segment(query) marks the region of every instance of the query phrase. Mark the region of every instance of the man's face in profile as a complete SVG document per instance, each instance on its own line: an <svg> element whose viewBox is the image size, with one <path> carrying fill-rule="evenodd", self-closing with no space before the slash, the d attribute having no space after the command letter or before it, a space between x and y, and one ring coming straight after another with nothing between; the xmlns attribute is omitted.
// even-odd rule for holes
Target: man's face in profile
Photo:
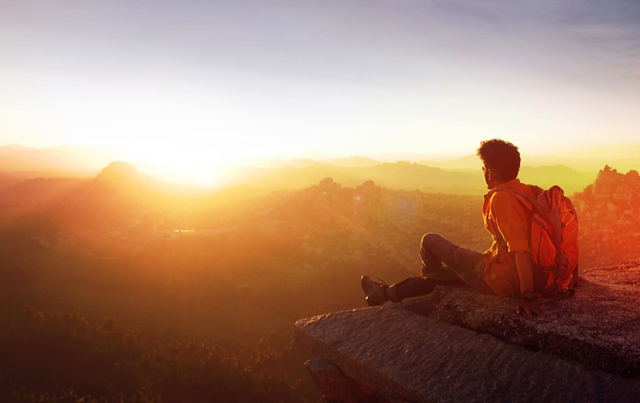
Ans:
<svg viewBox="0 0 640 403"><path fill-rule="evenodd" d="M498 185L499 183L496 179L494 175L492 175L491 170L490 168L486 166L484 162L483 162L482 166L484 182L488 189L492 189Z"/></svg>
<svg viewBox="0 0 640 403"><path fill-rule="evenodd" d="M483 161L482 166L483 176L485 184L486 185L488 189L490 189L489 184L489 171Z"/></svg>

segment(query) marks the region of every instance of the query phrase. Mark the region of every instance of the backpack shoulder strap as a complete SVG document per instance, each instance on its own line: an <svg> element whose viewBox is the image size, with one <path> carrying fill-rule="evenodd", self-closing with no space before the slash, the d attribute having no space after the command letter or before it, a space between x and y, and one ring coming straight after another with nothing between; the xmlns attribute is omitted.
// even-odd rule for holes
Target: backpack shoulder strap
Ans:
<svg viewBox="0 0 640 403"><path fill-rule="evenodd" d="M533 195L524 194L515 190L511 189L502 189L515 195L517 199L522 203L520 204L533 213L537 213L543 217L547 216L549 213L549 205L539 200L539 198L545 191L541 188L532 185L528 185L531 190L533 191Z"/></svg>

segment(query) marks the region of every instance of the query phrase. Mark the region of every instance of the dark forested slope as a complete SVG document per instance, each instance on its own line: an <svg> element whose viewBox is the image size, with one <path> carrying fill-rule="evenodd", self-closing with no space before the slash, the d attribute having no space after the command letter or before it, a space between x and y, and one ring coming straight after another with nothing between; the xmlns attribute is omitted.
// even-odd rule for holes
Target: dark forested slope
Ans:
<svg viewBox="0 0 640 403"><path fill-rule="evenodd" d="M305 386L300 357L287 346L292 322L302 317L365 306L358 280L363 273L393 282L420 272L419 241L424 232L437 232L464 247L484 251L492 241L482 225L482 197L387 189L370 180L347 188L328 177L305 189L262 193L245 186L213 192L192 192L141 174L130 164L114 163L92 180L56 179L9 180L0 189L0 314L5 324L0 354L12 368L22 368L9 378L0 379L0 398L25 385L20 402L36 402L44 390L59 395L64 387L95 395L116 396L117 392L145 394L151 402L158 395L166 402L180 401L190 389L190 401L206 401L223 382L220 399L255 401L255 391L241 390L243 382L263 391L268 401L297 400L285 391L296 387L300 396L313 391ZM635 171L623 175L607 167L599 174L596 182L572 197L581 217L581 268L640 257L638 230L640 179ZM86 372L96 363L119 366L100 373ZM394 164L392 171L414 170L413 165ZM84 372L94 374L97 380L89 383ZM46 347L30 348L26 343L44 343ZM42 366L42 371L28 373L31 366ZM60 354L73 358L66 362Z"/></svg>

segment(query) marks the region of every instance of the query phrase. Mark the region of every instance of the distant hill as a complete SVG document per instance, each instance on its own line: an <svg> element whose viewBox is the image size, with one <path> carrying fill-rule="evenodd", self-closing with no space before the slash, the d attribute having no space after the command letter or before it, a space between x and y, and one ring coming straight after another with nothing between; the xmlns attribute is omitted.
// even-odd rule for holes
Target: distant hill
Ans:
<svg viewBox="0 0 640 403"><path fill-rule="evenodd" d="M396 163L384 163L369 167L358 167L340 166L325 164L309 167L297 168L289 166L273 168L237 167L226 172L227 184L246 184L257 188L270 189L299 189L311 186L328 176L346 186L355 187L370 179L389 189L418 190L440 193L465 194L483 194L485 190L480 170L476 172L462 171L451 171L408 162L398 162Z"/></svg>
<svg viewBox="0 0 640 403"><path fill-rule="evenodd" d="M476 155L471 154L461 158L445 159L434 155L389 153L381 156L380 160L356 156L348 158L320 159L262 159L257 166L239 166L224 168L220 176L224 182L220 186L249 185L261 191L280 189L301 189L316 184L326 176L346 186L358 186L369 179L389 189L418 190L430 192L477 195L486 193L480 170L481 163ZM93 177L112 161L124 159L112 150L94 147L57 147L41 149L16 145L0 146L0 189L11 183L10 177ZM558 184L569 194L582 190L595 179L595 174L607 164L615 166L621 171L640 170L640 157L619 158L563 158L551 156L528 156L524 155L520 176L522 181L546 188ZM391 156L400 157L429 157L433 159L421 159L418 164L404 161L380 162Z"/></svg>
<svg viewBox="0 0 640 403"><path fill-rule="evenodd" d="M640 154L640 142L633 143L600 145L586 148L578 148L572 151L562 153L562 155L572 158L576 158L589 159L593 158L600 159L607 159L611 161L622 159L637 158Z"/></svg>
<svg viewBox="0 0 640 403"><path fill-rule="evenodd" d="M255 160L255 166L267 168L288 167L302 168L313 167L319 167L324 164L342 167L371 167L382 163L381 162L373 159L362 157L354 156L347 158L321 159L297 158L285 160L276 158L270 159L263 159Z"/></svg>
<svg viewBox="0 0 640 403"><path fill-rule="evenodd" d="M540 167L525 166L521 167L519 177L522 182L539 186L546 189L556 185L560 186L569 197L573 193L581 191L595 180L596 172L580 172L563 165L557 165L555 166L538 166Z"/></svg>
<svg viewBox="0 0 640 403"><path fill-rule="evenodd" d="M25 180L30 179L34 177L33 173L9 172L0 172L0 191L7 188L11 187Z"/></svg>
<svg viewBox="0 0 640 403"><path fill-rule="evenodd" d="M448 155L421 153L394 152L392 153L379 153L368 155L368 157L378 161L385 162L394 163L399 161L414 162L418 162L422 160L449 160L455 157Z"/></svg>
<svg viewBox="0 0 640 403"><path fill-rule="evenodd" d="M16 144L11 144L13 145L8 145L0 146L0 156L4 157L12 154L29 151L36 150L36 148L28 147Z"/></svg>
<svg viewBox="0 0 640 403"><path fill-rule="evenodd" d="M562 157L550 155L540 155L534 156L522 155L522 165L534 167L553 166L563 165L576 171L581 172L587 172L595 174L606 165L619 167L618 169L626 171L635 169L636 170L640 169L640 157L617 157L614 155L607 157L603 155L594 157ZM471 154L460 158L443 160L439 159L433 160L423 160L419 161L420 164L447 169L481 169L481 162L475 154ZM618 155L628 155L626 153Z"/></svg>
<svg viewBox="0 0 640 403"><path fill-rule="evenodd" d="M419 164L446 169L461 169L478 170L482 168L482 164L479 158L475 154L471 154L466 156L458 158L452 159L436 159L438 160L425 159L418 161Z"/></svg>
<svg viewBox="0 0 640 403"><path fill-rule="evenodd" d="M37 178L26 180L19 180L11 186L4 190L0 190L0 207L33 206L41 207L62 201L72 192L89 183L90 179L70 178Z"/></svg>
<svg viewBox="0 0 640 403"><path fill-rule="evenodd" d="M439 193L478 195L485 194L487 190L482 179L481 169L443 169L415 163L397 162L395 163L383 163L368 167L353 167L322 164L298 168L290 166L274 168L238 167L227 172L227 184L245 184L264 189L299 189L313 185L328 176L346 186L354 187L370 179L388 189L409 190L418 190ZM579 172L562 165L537 167L525 166L521 168L520 179L526 183L535 184L544 188L559 184L568 195L582 190L595 179L595 173Z"/></svg>
<svg viewBox="0 0 640 403"><path fill-rule="evenodd" d="M281 159L277 158L271 159L266 159L259 162L258 166L267 168L288 167L304 168L309 167L319 166L322 164L320 162L310 159L305 159L297 158L286 160Z"/></svg>
<svg viewBox="0 0 640 403"><path fill-rule="evenodd" d="M322 160L319 162L326 164L343 167L372 167L381 164L381 162L373 159L362 157L355 156L348 158L341 158Z"/></svg>
<svg viewBox="0 0 640 403"><path fill-rule="evenodd" d="M78 146L71 146L44 148L35 148L16 145L0 146L0 171L11 172L31 172L35 175L49 177L57 176L78 177L92 176L112 161L122 159L121 155L115 151L100 147Z"/></svg>

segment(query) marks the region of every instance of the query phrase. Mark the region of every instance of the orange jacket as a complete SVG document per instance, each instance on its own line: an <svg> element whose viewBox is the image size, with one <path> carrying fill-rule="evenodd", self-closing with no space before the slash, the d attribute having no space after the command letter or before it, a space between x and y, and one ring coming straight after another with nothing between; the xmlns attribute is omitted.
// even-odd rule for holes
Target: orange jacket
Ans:
<svg viewBox="0 0 640 403"><path fill-rule="evenodd" d="M483 259L485 264L484 279L487 285L499 296L512 297L520 293L520 282L515 262L514 251L529 251L529 240L531 213L520 204L515 195L510 192L499 190L506 189L512 189L523 194L533 194L529 187L515 179L497 186L485 195L483 207L484 225L493 237L493 243L490 249L483 254Z"/></svg>

